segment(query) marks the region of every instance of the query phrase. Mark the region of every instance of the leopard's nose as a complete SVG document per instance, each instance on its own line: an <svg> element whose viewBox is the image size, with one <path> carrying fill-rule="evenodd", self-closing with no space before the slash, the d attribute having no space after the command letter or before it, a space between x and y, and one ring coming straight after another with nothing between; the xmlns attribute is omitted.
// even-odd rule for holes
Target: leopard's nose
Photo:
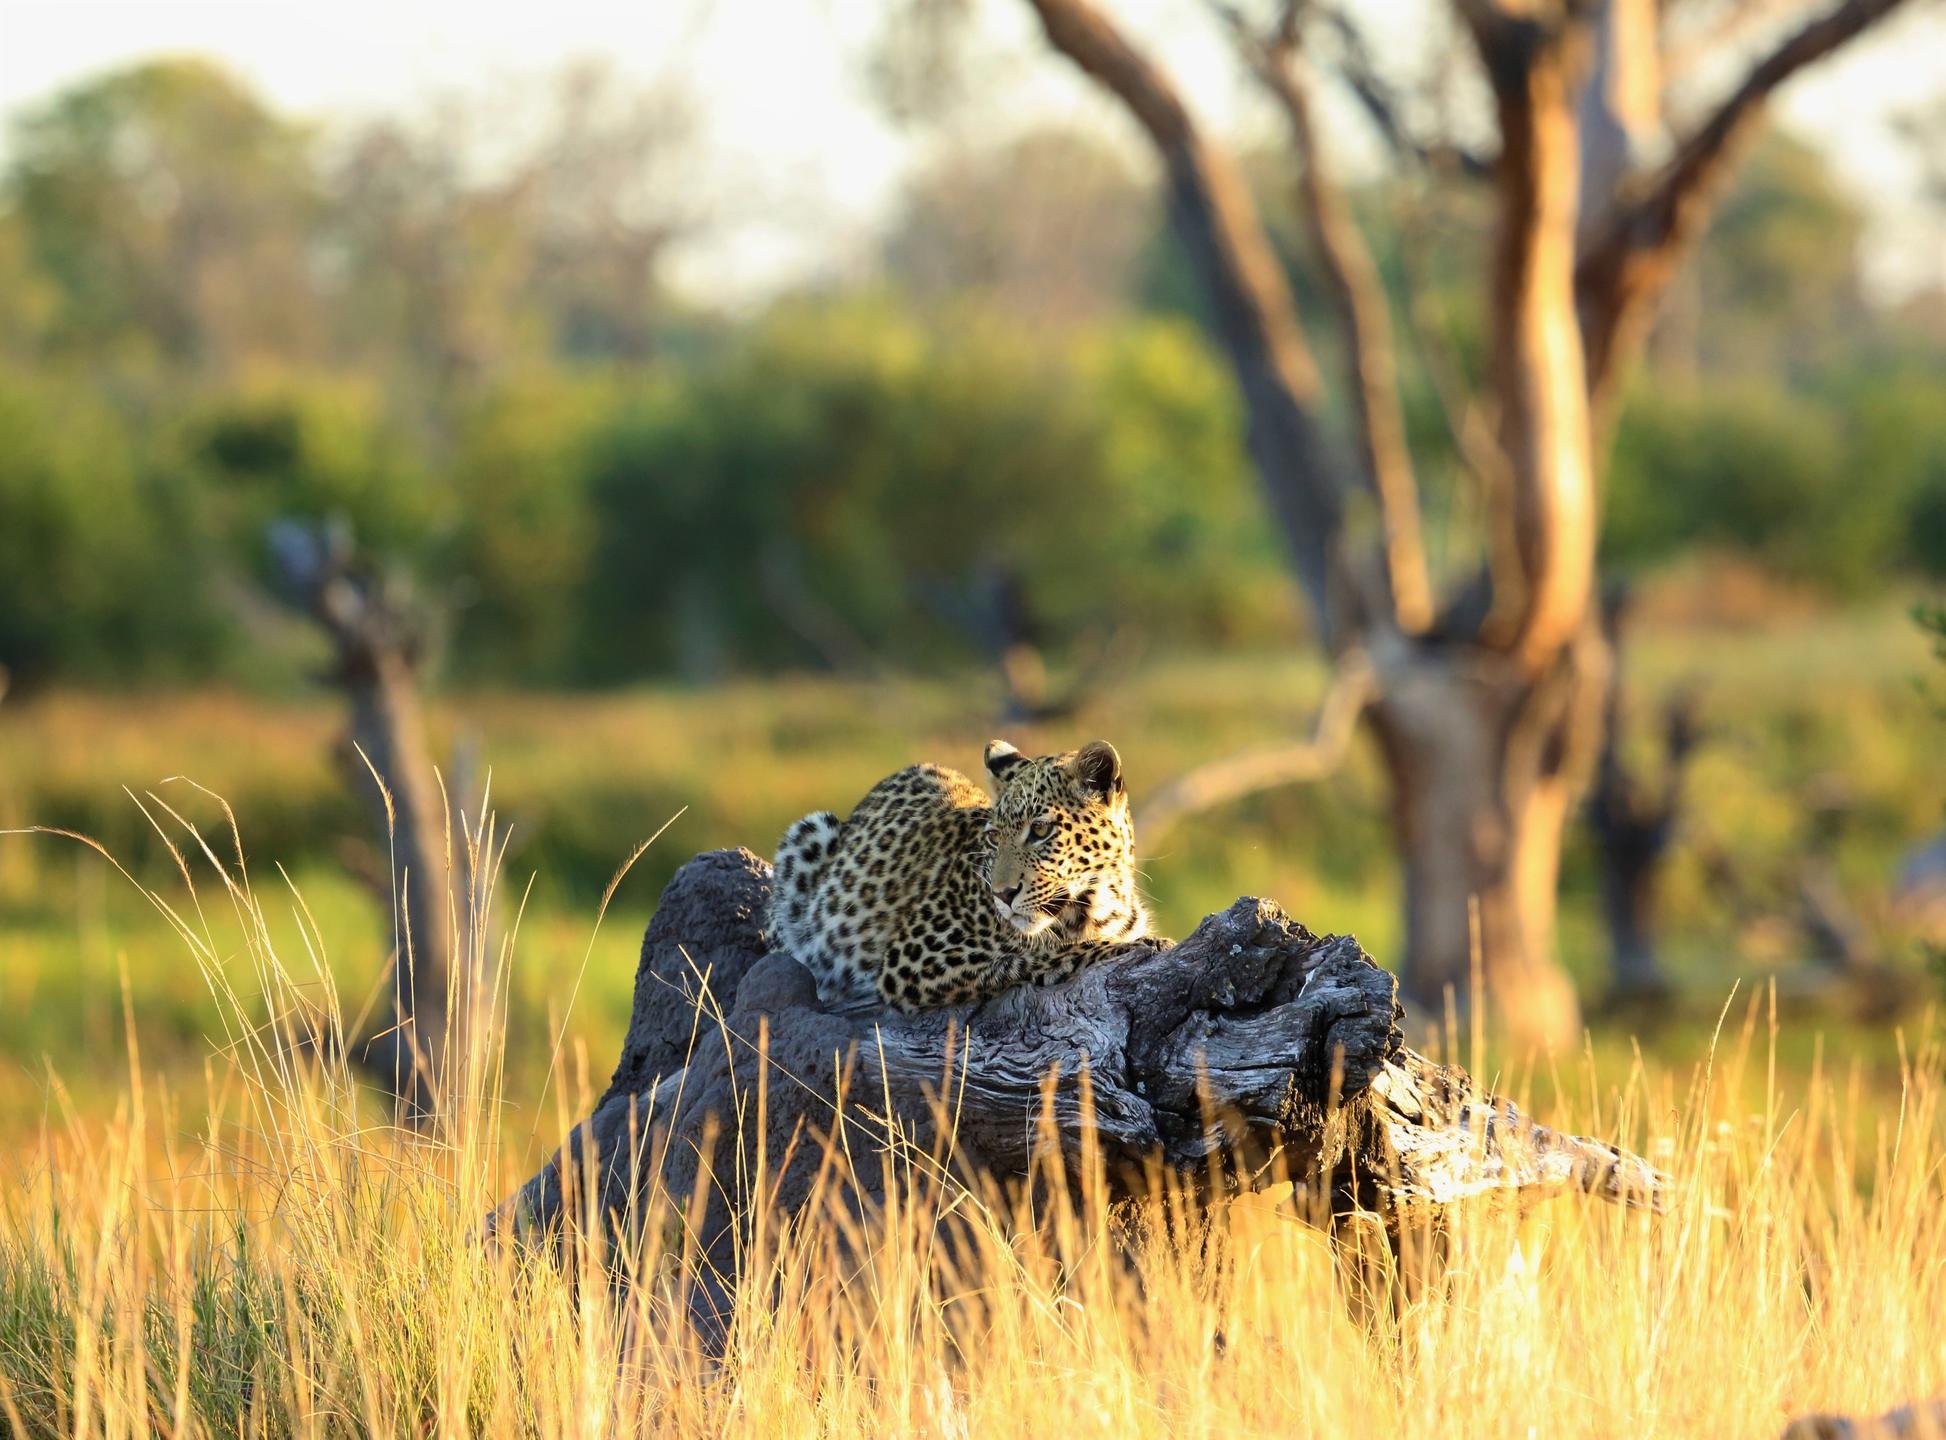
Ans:
<svg viewBox="0 0 1946 1440"><path fill-rule="evenodd" d="M1022 884L1018 883L1003 889L995 886L994 892L997 899L1004 906L1010 906L1022 890Z"/></svg>

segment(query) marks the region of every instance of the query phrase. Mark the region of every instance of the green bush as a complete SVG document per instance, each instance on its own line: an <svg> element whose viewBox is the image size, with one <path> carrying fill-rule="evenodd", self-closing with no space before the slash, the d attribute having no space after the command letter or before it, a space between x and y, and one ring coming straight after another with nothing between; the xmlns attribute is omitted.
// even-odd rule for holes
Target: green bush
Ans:
<svg viewBox="0 0 1946 1440"><path fill-rule="evenodd" d="M1604 553L1624 565L1655 562L1698 544L1748 553L1783 573L1848 590L1882 575L1897 549L1897 534L1905 519L1899 487L1865 466L1839 409L1814 397L1756 384L1713 384L1674 389L1646 389L1633 398L1621 421L1607 481Z"/></svg>
<svg viewBox="0 0 1946 1440"><path fill-rule="evenodd" d="M597 529L587 478L593 433L615 411L614 387L597 379L552 374L501 387L471 404L459 424L448 482L454 518L450 550L442 562L453 578L455 661L462 672L504 678L560 679L570 670L580 601Z"/></svg>
<svg viewBox="0 0 1946 1440"><path fill-rule="evenodd" d="M1061 356L1024 330L970 314L932 328L888 303L784 307L714 361L636 391L595 442L590 491L598 523L584 637L602 642L589 659L594 674L627 674L670 665L695 673L859 651L909 664L974 648L975 617L997 576L1018 581L1033 616L1055 637L1122 622L1181 638L1229 633L1276 624L1279 559L1262 532L1254 487L1241 459L1234 402L1225 376L1187 329L1159 321L1128 327Z"/></svg>
<svg viewBox="0 0 1946 1440"><path fill-rule="evenodd" d="M138 458L138 444L116 409L79 385L0 370L0 664L25 681L57 673L99 682L162 674L194 674L216 664L228 637L207 582L211 559L204 537L209 533L194 493L163 484Z"/></svg>
<svg viewBox="0 0 1946 1440"><path fill-rule="evenodd" d="M273 519L346 519L364 546L423 566L432 564L453 525L456 505L449 488L435 485L420 445L388 414L381 394L367 382L310 379L223 393L199 406L165 444L183 468L178 484L208 491L226 540L245 566L263 561L265 528Z"/></svg>
<svg viewBox="0 0 1946 1440"><path fill-rule="evenodd" d="M1860 490L1889 497L1897 510L1898 535L1890 537L1884 561L1910 567L1932 578L1946 577L1946 408L1936 372L1917 363L1862 375L1847 385L1839 401L1845 407L1853 456L1853 472Z"/></svg>

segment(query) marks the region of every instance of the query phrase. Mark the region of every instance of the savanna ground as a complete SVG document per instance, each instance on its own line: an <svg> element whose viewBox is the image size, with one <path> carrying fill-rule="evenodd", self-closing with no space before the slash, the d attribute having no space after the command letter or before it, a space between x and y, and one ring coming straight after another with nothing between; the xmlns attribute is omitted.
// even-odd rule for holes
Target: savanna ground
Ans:
<svg viewBox="0 0 1946 1440"><path fill-rule="evenodd" d="M1788 624L1693 624L1674 589L1649 612L1630 658L1642 718L1671 689L1700 682L1712 735L1692 770L1690 824L1670 863L1665 957L1683 997L1658 1024L1596 1014L1583 1055L1465 1057L1553 1119L1642 1148L1679 1179L1677 1205L1661 1220L1558 1202L1535 1218L1467 1215L1447 1280L1399 1319L1354 1318L1326 1247L1276 1193L1138 1232L1132 1267L1113 1259L1121 1224L1082 1193L1022 1232L995 1196L956 1197L969 1242L944 1258L924 1205L887 1217L862 1269L833 1263L834 1227L808 1224L757 1265L725 1358L705 1361L673 1320L687 1263L679 1247L628 1258L637 1283L616 1292L472 1243L478 1218L538 1165L605 1075L626 1022L636 946L660 882L695 850L737 843L763 852L796 814L855 798L874 778L920 754L970 768L993 725L986 677L863 685L808 679L572 697L456 696L435 711L442 734L471 736L492 769L492 803L514 838L493 901L508 939L505 1008L460 1116L430 1140L396 1135L335 1063L294 1060L272 1022L301 1008L360 1013L372 1000L389 925L355 875L382 863L331 753L340 722L330 698L55 693L0 707L0 827L55 824L95 836L131 875L55 835L0 838L0 1421L34 1434L412 1433L927 1434L1770 1435L1805 1408L1875 1409L1946 1389L1946 1135L1925 948L1891 922L1883 901L1898 852L1941 819L1940 725L1924 639L1896 605L1790 615ZM1377 770L1361 753L1339 777L1185 823L1143 861L1162 929L1179 934L1239 893L1270 894L1315 929L1353 932L1382 960L1397 940ZM1137 792L1200 759L1305 727L1325 677L1301 656L1137 660L1060 730L1011 738L1054 745L1099 732L1122 747ZM1862 1014L1842 995L1805 999L1805 939L1792 918L1805 858L1822 850L1885 961L1908 975L1914 1004L1898 1019ZM1561 948L1594 1001L1604 970L1591 861L1579 839L1567 859ZM618 863L668 821L599 920L601 892ZM246 876L216 794L235 812Z"/></svg>

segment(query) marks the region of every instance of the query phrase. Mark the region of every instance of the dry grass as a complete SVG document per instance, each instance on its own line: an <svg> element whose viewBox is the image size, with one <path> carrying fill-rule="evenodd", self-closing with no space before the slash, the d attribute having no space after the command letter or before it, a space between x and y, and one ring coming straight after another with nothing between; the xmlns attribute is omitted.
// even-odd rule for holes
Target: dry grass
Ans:
<svg viewBox="0 0 1946 1440"><path fill-rule="evenodd" d="M859 1232L825 1216L778 1228L748 1261L725 1354L705 1355L681 1318L694 1271L672 1196L612 1285L590 1249L564 1274L541 1258L480 1242L479 1220L532 1168L503 1127L500 1008L518 927L492 965L495 1002L465 1059L446 1120L425 1137L380 1124L350 1071L304 1039L346 1024L314 927L283 941L267 910L302 900L159 814L202 898L178 905L147 891L223 1011L227 1040L207 1070L206 1128L190 1141L175 1137L175 1097L145 1093L132 1020L129 1089L113 1122L52 1125L0 1190L0 1420L27 1435L788 1435L1136 1435L1769 1436L1803 1408L1875 1409L1946 1388L1946 1131L1939 1052L1929 1046L1904 1063L1901 1104L1869 1119L1867 1152L1854 1154L1861 1090L1816 1074L1801 1095L1778 1093L1774 1033L1754 1006L1712 1063L1684 1080L1637 1070L1626 1090L1560 1120L1642 1145L1681 1179L1680 1202L1661 1219L1563 1203L1524 1222L1485 1205L1458 1218L1446 1277L1401 1316L1356 1318L1327 1245L1275 1192L1202 1210L1177 1193L1134 1215L1112 1213L1086 1188L1025 1217L1000 1196L928 1189ZM569 1119L572 1064L555 1056L556 1135ZM958 1244L938 1244L937 1215L950 1201ZM1744 1113L1753 1068L1763 1110Z"/></svg>

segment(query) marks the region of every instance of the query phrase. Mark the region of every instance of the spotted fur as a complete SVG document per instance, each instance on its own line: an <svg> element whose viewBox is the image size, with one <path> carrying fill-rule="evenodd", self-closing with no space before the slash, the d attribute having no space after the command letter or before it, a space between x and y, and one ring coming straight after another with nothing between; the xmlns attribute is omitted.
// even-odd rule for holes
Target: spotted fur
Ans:
<svg viewBox="0 0 1946 1440"><path fill-rule="evenodd" d="M984 752L996 798L956 771L928 764L913 766L877 783L842 824L830 811L808 815L789 828L779 845L774 868L771 925L774 942L810 968L826 1001L872 995L905 1010L976 1001L1022 983L1054 983L1148 932L1148 918L1135 881L1132 826L1119 755L1106 741L1094 741L1077 751L1031 758L996 740Z"/></svg>

